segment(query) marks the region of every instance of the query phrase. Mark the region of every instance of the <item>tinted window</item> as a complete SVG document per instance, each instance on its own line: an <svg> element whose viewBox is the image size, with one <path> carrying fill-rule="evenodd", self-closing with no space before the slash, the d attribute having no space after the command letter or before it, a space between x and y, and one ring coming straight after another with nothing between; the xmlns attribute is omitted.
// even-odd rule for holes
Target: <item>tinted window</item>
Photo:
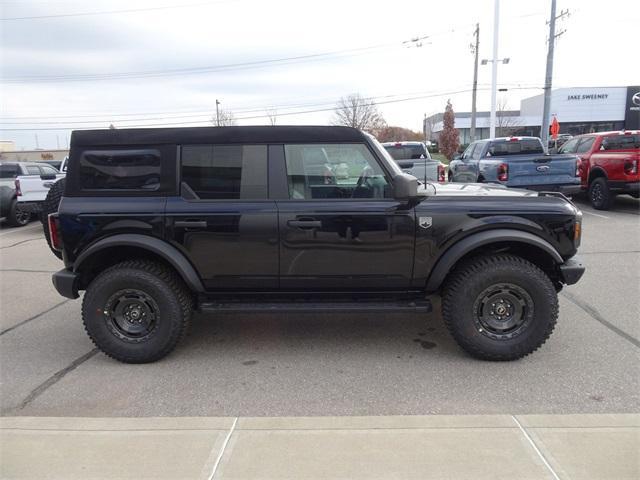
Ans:
<svg viewBox="0 0 640 480"><path fill-rule="evenodd" d="M188 145L182 147L182 179L195 193L200 199L266 199L268 195L267 190L267 145Z"/></svg>
<svg viewBox="0 0 640 480"><path fill-rule="evenodd" d="M595 137L589 137L584 139L583 139L576 150L576 153L584 153L588 152L591 148L595 140Z"/></svg>
<svg viewBox="0 0 640 480"><path fill-rule="evenodd" d="M478 144L477 143L473 143L467 147L463 153L461 157L463 160L471 158L472 154L473 154L474 150Z"/></svg>
<svg viewBox="0 0 640 480"><path fill-rule="evenodd" d="M483 143L477 143L475 146L473 151L471 155L471 158L475 160L480 159L480 157L482 153L484 145Z"/></svg>
<svg viewBox="0 0 640 480"><path fill-rule="evenodd" d="M388 182L383 171L369 150L363 144L311 144L307 145L285 145L286 164L290 199L351 198L383 198L390 195Z"/></svg>
<svg viewBox="0 0 640 480"><path fill-rule="evenodd" d="M41 172L38 166L26 166L27 174L30 175L40 175L41 173Z"/></svg>
<svg viewBox="0 0 640 480"><path fill-rule="evenodd" d="M10 179L14 178L18 176L19 170L18 165L14 164L0 164L0 178L6 179Z"/></svg>
<svg viewBox="0 0 640 480"><path fill-rule="evenodd" d="M154 191L160 188L160 152L156 150L146 150L97 150L85 151L80 158L79 168L80 183L83 190L133 190Z"/></svg>
<svg viewBox="0 0 640 480"><path fill-rule="evenodd" d="M55 168L48 166L43 165L39 168L41 168L43 174L47 174L48 175L53 174L55 175L59 173Z"/></svg>
<svg viewBox="0 0 640 480"><path fill-rule="evenodd" d="M558 153L575 153L576 149L579 139L577 138L573 138L565 143L559 150Z"/></svg>
<svg viewBox="0 0 640 480"><path fill-rule="evenodd" d="M511 140L491 142L488 153L492 156L501 156L525 154L543 154L544 150L541 142L536 139L522 139L520 140Z"/></svg>
<svg viewBox="0 0 640 480"><path fill-rule="evenodd" d="M604 150L616 150L633 149L640 148L640 135L625 135L609 136L604 138L602 142L601 149Z"/></svg>
<svg viewBox="0 0 640 480"><path fill-rule="evenodd" d="M400 144L398 145L385 145L384 147L391 155L395 160L429 158L429 156L424 145L419 144L415 145L404 145Z"/></svg>

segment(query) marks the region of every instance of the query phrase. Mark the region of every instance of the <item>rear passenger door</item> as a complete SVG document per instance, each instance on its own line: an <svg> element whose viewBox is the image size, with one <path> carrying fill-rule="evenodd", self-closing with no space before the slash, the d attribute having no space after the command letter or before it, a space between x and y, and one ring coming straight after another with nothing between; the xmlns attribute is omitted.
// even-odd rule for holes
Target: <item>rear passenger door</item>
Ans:
<svg viewBox="0 0 640 480"><path fill-rule="evenodd" d="M167 233L172 240L181 247L201 276L207 290L274 290L278 288L278 217L275 201L268 199L268 147L264 145L182 145L180 149L180 196L169 198L167 202Z"/></svg>
<svg viewBox="0 0 640 480"><path fill-rule="evenodd" d="M363 144L292 144L280 146L282 179L286 179L282 195L278 201L280 236L280 285L283 290L342 290L375 289L383 290L406 289L411 285L415 234L414 209L392 198L392 188L389 175L381 166L372 152Z"/></svg>

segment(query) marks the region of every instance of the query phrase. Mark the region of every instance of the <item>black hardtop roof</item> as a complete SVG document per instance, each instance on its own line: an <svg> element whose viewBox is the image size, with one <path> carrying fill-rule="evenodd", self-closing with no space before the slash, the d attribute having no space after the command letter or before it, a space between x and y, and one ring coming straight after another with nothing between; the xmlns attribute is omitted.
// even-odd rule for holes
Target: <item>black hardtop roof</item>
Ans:
<svg viewBox="0 0 640 480"><path fill-rule="evenodd" d="M223 144L262 143L322 143L361 142L365 140L365 135L360 131L354 128L342 126L234 126L232 127L194 127L172 128L111 129L91 130L81 130L73 131L71 137L71 146L82 146L86 147L99 146L142 145L185 144Z"/></svg>

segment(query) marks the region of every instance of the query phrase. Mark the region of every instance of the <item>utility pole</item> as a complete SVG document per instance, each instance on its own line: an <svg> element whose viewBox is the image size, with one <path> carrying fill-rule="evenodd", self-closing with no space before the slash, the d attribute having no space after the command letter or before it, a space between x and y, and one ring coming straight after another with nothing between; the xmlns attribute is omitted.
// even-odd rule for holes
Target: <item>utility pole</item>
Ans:
<svg viewBox="0 0 640 480"><path fill-rule="evenodd" d="M218 99L216 99L216 121L218 128L220 125L219 108L220 103Z"/></svg>
<svg viewBox="0 0 640 480"><path fill-rule="evenodd" d="M471 44L472 51L475 55L474 64L474 77L473 81L472 102L471 122L470 131L470 143L475 141L476 117L476 107L477 89L478 67L479 45L479 23L476 23L476 28L474 32L475 38L475 46Z"/></svg>
<svg viewBox="0 0 640 480"><path fill-rule="evenodd" d="M493 29L494 27L493 46L492 69L491 105L490 128L490 138L495 138L496 122L497 80L498 56L498 45L499 23L499 0L494 0L494 22Z"/></svg>
<svg viewBox="0 0 640 480"><path fill-rule="evenodd" d="M544 99L543 114L541 130L541 137L543 145L546 147L548 146L551 94L552 84L553 69L554 53L555 39L565 33L565 29L556 34L555 31L555 24L556 20L569 15L569 10L564 10L556 17L556 0L552 0L551 5L551 13L549 23L549 29L548 50L546 68L544 92Z"/></svg>
<svg viewBox="0 0 640 480"><path fill-rule="evenodd" d="M39 149L39 146L38 135L39 134L35 133L35 139L36 149Z"/></svg>

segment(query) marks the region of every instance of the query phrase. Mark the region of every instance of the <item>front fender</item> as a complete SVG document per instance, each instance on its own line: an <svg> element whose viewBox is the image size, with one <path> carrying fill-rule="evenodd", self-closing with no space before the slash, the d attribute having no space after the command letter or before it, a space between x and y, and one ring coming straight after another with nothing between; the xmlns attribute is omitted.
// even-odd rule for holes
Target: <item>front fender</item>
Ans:
<svg viewBox="0 0 640 480"><path fill-rule="evenodd" d="M519 230L505 229L494 229L472 234L459 241L453 245L438 259L427 280L426 289L427 292L433 292L439 289L447 275L453 267L463 256L477 248L494 243L509 242L515 242L522 243L534 246L544 251L558 264L562 264L564 260L557 250L547 241L531 233Z"/></svg>

